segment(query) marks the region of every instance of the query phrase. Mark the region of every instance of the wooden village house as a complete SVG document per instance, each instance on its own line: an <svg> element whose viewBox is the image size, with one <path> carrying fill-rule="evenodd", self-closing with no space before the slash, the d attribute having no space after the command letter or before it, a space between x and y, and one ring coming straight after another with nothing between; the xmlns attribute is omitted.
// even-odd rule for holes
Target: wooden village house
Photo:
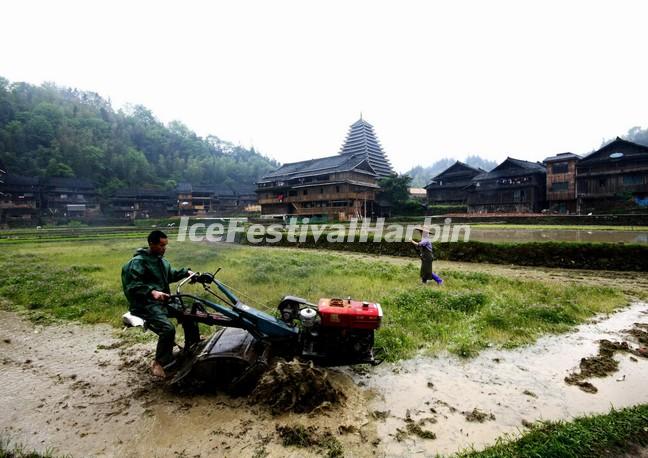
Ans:
<svg viewBox="0 0 648 458"><path fill-rule="evenodd" d="M48 177L41 179L42 210L44 215L48 217L63 218L88 218L100 215L100 209L94 184L90 181L85 179L73 178Z"/></svg>
<svg viewBox="0 0 648 458"><path fill-rule="evenodd" d="M571 153L559 153L561 154L544 159L543 163L545 164L547 173L546 176L547 202L548 210L560 213L576 213L577 209L576 188L576 165L581 156Z"/></svg>
<svg viewBox="0 0 648 458"><path fill-rule="evenodd" d="M471 184L468 188L467 203L469 213L528 213L539 212L545 207L546 193L546 168L542 164L516 159L509 157L491 171L480 174L474 177Z"/></svg>
<svg viewBox="0 0 648 458"><path fill-rule="evenodd" d="M615 140L582 158L576 165L577 173L577 191L578 209L580 213L607 211L631 210L635 208L648 206L648 147L624 140L618 137Z"/></svg>
<svg viewBox="0 0 648 458"><path fill-rule="evenodd" d="M378 178L390 176L394 173L391 165L380 145L372 126L362 118L351 126L343 145L338 155L286 164L261 178L257 184L258 200L264 217L279 217L300 216L317 217L329 220L347 220L354 217L372 217L380 211L376 199L379 189Z"/></svg>
<svg viewBox="0 0 648 458"><path fill-rule="evenodd" d="M40 180L36 177L27 177L10 174L2 174L0 177L0 224L5 224L13 222L37 222L40 211Z"/></svg>
<svg viewBox="0 0 648 458"><path fill-rule="evenodd" d="M262 210L262 216L273 216L277 217L294 216L324 217L329 220L346 220L350 218L370 215L374 210L373 206L379 187L377 183L377 176L364 154L340 155L287 164L262 178L257 185L258 200Z"/></svg>
<svg viewBox="0 0 648 458"><path fill-rule="evenodd" d="M161 190L142 188L131 188L117 191L110 200L110 211L113 217L133 220L143 218L164 217L169 214L169 210L173 210L170 206L171 202L169 192Z"/></svg>
<svg viewBox="0 0 648 458"><path fill-rule="evenodd" d="M472 183L473 178L480 174L485 173L485 171L479 168L475 168L458 161L447 169L432 178L425 188L427 193L428 204L432 206L437 205L465 205L468 197L468 188Z"/></svg>

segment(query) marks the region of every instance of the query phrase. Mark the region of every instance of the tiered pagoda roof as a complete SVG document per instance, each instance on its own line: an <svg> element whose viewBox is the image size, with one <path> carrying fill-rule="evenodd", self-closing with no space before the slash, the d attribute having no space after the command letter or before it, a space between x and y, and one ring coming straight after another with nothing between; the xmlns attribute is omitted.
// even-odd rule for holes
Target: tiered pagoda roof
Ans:
<svg viewBox="0 0 648 458"><path fill-rule="evenodd" d="M371 166L379 177L386 177L394 173L393 169L376 136L372 125L361 118L358 121L351 125L345 141L340 151L340 155L354 155L362 153L366 156Z"/></svg>

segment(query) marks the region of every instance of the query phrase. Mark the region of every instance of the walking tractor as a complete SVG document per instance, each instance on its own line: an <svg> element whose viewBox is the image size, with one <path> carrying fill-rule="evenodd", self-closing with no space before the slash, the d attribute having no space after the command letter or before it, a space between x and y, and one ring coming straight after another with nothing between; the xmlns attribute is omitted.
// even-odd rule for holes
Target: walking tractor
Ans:
<svg viewBox="0 0 648 458"><path fill-rule="evenodd" d="M284 296L277 308L277 317L252 307L240 301L228 286L216 279L217 273L195 273L180 282L167 304L171 311L171 316L177 316L179 321L190 320L219 328L208 338L184 350L176 365L177 369L171 381L172 385L185 381L198 381L220 388L241 392L252 387L274 358L309 360L320 366L336 366L362 364L379 364L374 355L374 331L380 327L383 313L380 304L354 300L350 298L325 298L314 304L296 296ZM200 283L207 293L216 298L218 302L191 294L185 294L180 291L188 283ZM143 320L128 312L122 317L126 326L146 326Z"/></svg>

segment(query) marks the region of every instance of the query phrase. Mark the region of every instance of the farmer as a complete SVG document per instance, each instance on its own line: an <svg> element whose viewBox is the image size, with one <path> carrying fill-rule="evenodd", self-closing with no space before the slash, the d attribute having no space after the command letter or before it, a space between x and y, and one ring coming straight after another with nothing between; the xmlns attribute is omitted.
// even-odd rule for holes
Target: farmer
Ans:
<svg viewBox="0 0 648 458"><path fill-rule="evenodd" d="M423 284L426 284L428 280L434 279L440 286L444 281L432 271L433 253L432 243L429 238L429 229L422 227L418 227L414 229L421 232L421 239L419 243L413 240L410 242L415 245L419 251L419 255L421 259L420 277Z"/></svg>
<svg viewBox="0 0 648 458"><path fill-rule="evenodd" d="M153 375L162 378L166 377L165 366L170 366L174 359L173 350L175 342L175 326L169 321L169 315L176 317L183 327L185 336L185 348L189 348L193 344L199 341L200 337L197 323L187 320L181 320L178 315L164 305L170 295L169 283L178 281L193 273L187 268L176 270L171 268L170 264L164 257L168 240L167 235L156 229L148 235L148 248L141 248L136 251L132 259L123 266L121 276L124 293L129 303L129 309L132 314L145 320L148 328L159 336L156 352L155 360L151 368Z"/></svg>

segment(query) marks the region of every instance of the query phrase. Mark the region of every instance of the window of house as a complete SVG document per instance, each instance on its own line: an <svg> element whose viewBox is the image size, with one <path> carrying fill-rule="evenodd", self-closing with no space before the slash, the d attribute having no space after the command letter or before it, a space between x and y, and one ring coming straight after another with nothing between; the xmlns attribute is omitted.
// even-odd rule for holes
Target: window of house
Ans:
<svg viewBox="0 0 648 458"><path fill-rule="evenodd" d="M288 194L290 196L297 196L297 191L293 190L290 190Z"/></svg>
<svg viewBox="0 0 648 458"><path fill-rule="evenodd" d="M606 185L606 179L604 178L600 178L598 181L599 187L605 187Z"/></svg>
<svg viewBox="0 0 648 458"><path fill-rule="evenodd" d="M643 184L644 175L624 175L623 178L623 184L626 185L638 185Z"/></svg>
<svg viewBox="0 0 648 458"><path fill-rule="evenodd" d="M556 174L559 173L567 173L568 171L568 163L564 162L560 163L556 163L552 165L552 172Z"/></svg>
<svg viewBox="0 0 648 458"><path fill-rule="evenodd" d="M320 194L323 194L324 192L324 188L322 187L320 187Z"/></svg>
<svg viewBox="0 0 648 458"><path fill-rule="evenodd" d="M303 190L303 195L307 195L308 194L308 190L306 189Z"/></svg>
<svg viewBox="0 0 648 458"><path fill-rule="evenodd" d="M551 184L551 191L554 192L567 191L568 189L568 182L555 182Z"/></svg>
<svg viewBox="0 0 648 458"><path fill-rule="evenodd" d="M339 194L340 190L340 186L336 186L336 192L338 192Z"/></svg>

